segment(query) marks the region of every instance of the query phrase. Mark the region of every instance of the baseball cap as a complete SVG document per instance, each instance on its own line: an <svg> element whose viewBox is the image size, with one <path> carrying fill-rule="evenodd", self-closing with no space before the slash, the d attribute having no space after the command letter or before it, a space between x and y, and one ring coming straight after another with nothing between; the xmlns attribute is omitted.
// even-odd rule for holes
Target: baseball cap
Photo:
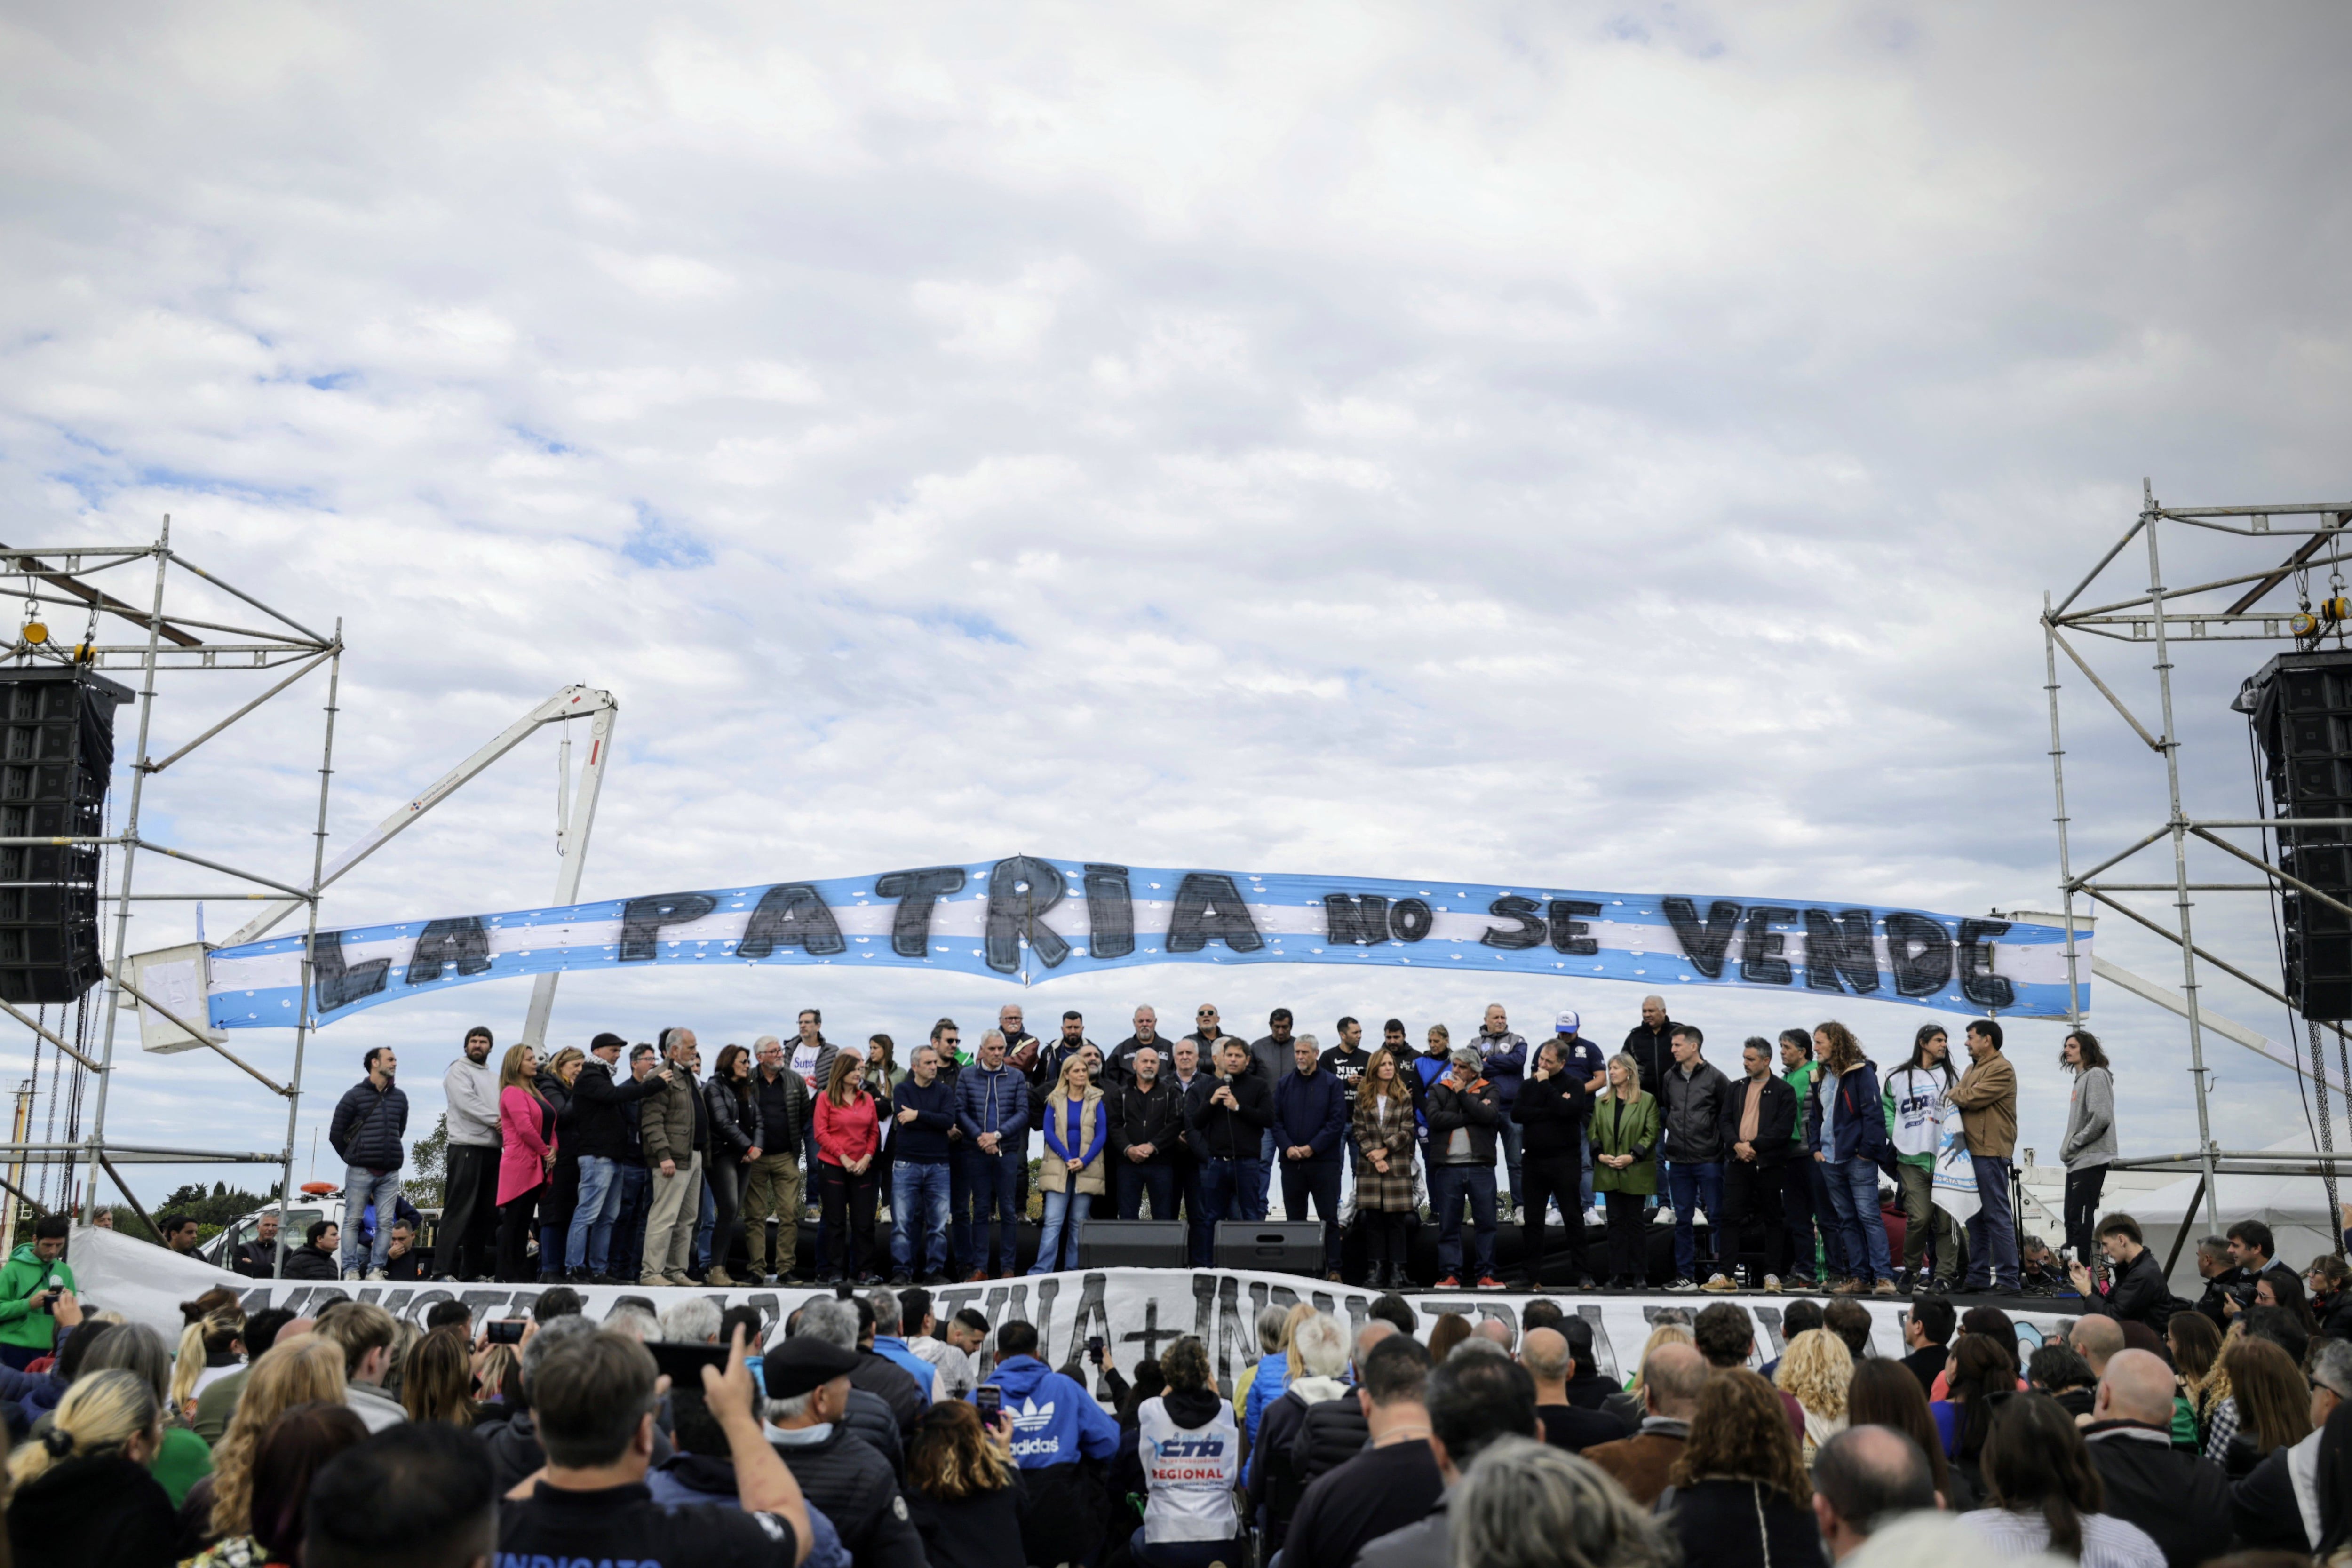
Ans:
<svg viewBox="0 0 2352 1568"><path fill-rule="evenodd" d="M1562 1011L1558 1014L1556 1023L1556 1033L1573 1036L1579 1032L1580 1022L1580 1015L1574 1011Z"/></svg>

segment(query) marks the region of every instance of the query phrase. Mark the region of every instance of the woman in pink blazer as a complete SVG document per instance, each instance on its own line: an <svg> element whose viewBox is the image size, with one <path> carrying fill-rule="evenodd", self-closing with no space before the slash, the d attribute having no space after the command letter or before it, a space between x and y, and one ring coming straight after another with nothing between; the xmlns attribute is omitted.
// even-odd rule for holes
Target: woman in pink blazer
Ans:
<svg viewBox="0 0 2352 1568"><path fill-rule="evenodd" d="M516 1045L505 1054L499 1079L499 1122L502 1146L497 1191L500 1216L498 1239L499 1279L522 1284L534 1278L526 1249L535 1228L536 1209L548 1190L549 1173L555 1161L555 1114L535 1087L538 1064L535 1051L529 1045Z"/></svg>

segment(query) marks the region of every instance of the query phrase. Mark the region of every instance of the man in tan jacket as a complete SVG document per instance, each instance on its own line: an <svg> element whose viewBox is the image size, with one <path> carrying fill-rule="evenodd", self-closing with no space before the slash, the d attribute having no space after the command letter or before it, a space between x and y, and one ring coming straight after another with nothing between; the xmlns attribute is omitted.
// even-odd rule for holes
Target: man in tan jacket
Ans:
<svg viewBox="0 0 2352 1568"><path fill-rule="evenodd" d="M1964 1290L2014 1293L2020 1289L2020 1268L2011 1200L2012 1159L2015 1145L2017 1089L2014 1068L2002 1053L2002 1030L1998 1022L1989 1018L1970 1022L1964 1039L1972 1062L1951 1093L1951 1101L1960 1110L1964 1140L1971 1160L1979 1197L1979 1211L1968 1220L1969 1270Z"/></svg>
<svg viewBox="0 0 2352 1568"><path fill-rule="evenodd" d="M1651 1508L1667 1485L1669 1473L1685 1448L1697 1403L1711 1371L1706 1359L1694 1345L1672 1342L1655 1347L1643 1363L1642 1378L1646 1414L1638 1432L1633 1436L1584 1448L1582 1457L1611 1475L1643 1510Z"/></svg>
<svg viewBox="0 0 2352 1568"><path fill-rule="evenodd" d="M709 1147L703 1101L698 1089L698 1047L693 1030L675 1026L662 1034L664 1063L673 1070L673 1081L644 1100L639 1109L642 1149L651 1176L641 1287L689 1286L694 1282L687 1272L698 1215L703 1175L702 1152Z"/></svg>

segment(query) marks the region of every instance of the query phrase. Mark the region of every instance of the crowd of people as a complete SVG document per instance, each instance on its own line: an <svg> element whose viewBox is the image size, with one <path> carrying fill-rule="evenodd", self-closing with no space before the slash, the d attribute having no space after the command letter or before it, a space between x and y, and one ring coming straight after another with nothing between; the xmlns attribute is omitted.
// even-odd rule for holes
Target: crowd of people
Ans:
<svg viewBox="0 0 2352 1568"><path fill-rule="evenodd" d="M527 1318L477 1321L467 1303L444 1298L409 1322L373 1302L334 1296L308 1316L244 1309L226 1287L183 1304L178 1342L77 1297L62 1217L43 1216L28 1247L37 1280L0 1279L10 1359L0 1378L7 1430L7 1562L137 1568L471 1568L589 1563L836 1568L1917 1568L2011 1561L2100 1568L2263 1568L2352 1563L2352 1358L2341 1258L2325 1255L2299 1274L2272 1258L2259 1226L2235 1226L2205 1300L2158 1309L2115 1290L2047 1339L1999 1310L1925 1292L1905 1306L1903 1355L1878 1354L1870 1308L1850 1298L1795 1299L1764 1325L1730 1300L1667 1310L1628 1369L1606 1365L1591 1320L1549 1299L1425 1322L1407 1297L1381 1294L1351 1321L1305 1303L1267 1305L1255 1322L1260 1354L1223 1374L1210 1345L1188 1334L1122 1369L1102 1339L1075 1338L1056 1366L1033 1322L965 1308L941 1322L924 1287L814 1295L777 1322L755 1306L623 1295L595 1321L578 1289L540 1290ZM2128 1237L2129 1216L2106 1214L2098 1234Z"/></svg>
<svg viewBox="0 0 2352 1568"><path fill-rule="evenodd" d="M1277 1007L1257 1040L1228 1033L1214 1005L1200 1005L1190 1035L1163 1037L1152 1007L1137 1008L1130 1036L1105 1050L1071 1010L1051 1041L1028 1033L1014 1004L970 1048L950 1017L905 1055L887 1034L846 1049L825 1038L817 1009L800 1013L795 1038L721 1047L707 1072L696 1031L677 1026L634 1047L610 1032L545 1055L474 1028L447 1072L446 1197L432 1269L442 1279L645 1285L795 1281L801 1223L814 1210L818 1280L933 1285L1012 1274L1034 1162L1042 1223L1033 1273L1076 1265L1091 1216L1184 1221L1193 1265L1206 1266L1218 1221L1265 1219L1278 1180L1286 1215L1322 1222L1326 1276L1379 1289L1541 1287L1548 1269L1579 1288L1694 1290L2062 1290L2071 1283L2019 1237L2012 1199L2018 1088L1997 1019L1969 1020L1958 1052L1941 1024L1921 1026L1902 1064L1884 1071L1842 1022L1747 1037L1724 1068L1708 1059L1706 1036L1649 996L1617 1051L1604 1055L1570 1011L1532 1044L1495 1004L1463 1042L1433 1024L1418 1048L1393 1017L1372 1046L1357 1018L1342 1017L1328 1047ZM330 1139L346 1163L345 1212L399 1213L407 1106L385 1047L336 1107ZM2094 1035L2068 1034L2061 1060L2075 1082L2063 1143L2067 1243L2100 1280L2090 1229L2116 1142L2112 1071ZM255 1247L239 1268L322 1277L350 1279L402 1277L394 1228L352 1226ZM1933 1173L1954 1113L1975 1183L1975 1207L1963 1226L1934 1202ZM1435 1226L1435 1274L1408 1279L1409 1239L1424 1222ZM1515 1215L1522 1232L1516 1272L1497 1263L1497 1226ZM1663 1210L1672 1215L1671 1267L1654 1270L1649 1242Z"/></svg>

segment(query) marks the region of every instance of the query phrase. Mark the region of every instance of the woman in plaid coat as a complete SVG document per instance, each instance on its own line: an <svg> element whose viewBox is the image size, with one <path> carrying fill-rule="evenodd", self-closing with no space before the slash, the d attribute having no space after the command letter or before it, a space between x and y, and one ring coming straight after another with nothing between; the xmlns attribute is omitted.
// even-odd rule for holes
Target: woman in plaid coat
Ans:
<svg viewBox="0 0 2352 1568"><path fill-rule="evenodd" d="M1406 1224L1413 1210L1413 1161L1418 1140L1409 1070L1397 1055L1385 1048L1373 1054L1355 1094L1351 1132L1362 1156L1355 1171L1355 1207L1366 1225L1373 1289L1405 1288Z"/></svg>

